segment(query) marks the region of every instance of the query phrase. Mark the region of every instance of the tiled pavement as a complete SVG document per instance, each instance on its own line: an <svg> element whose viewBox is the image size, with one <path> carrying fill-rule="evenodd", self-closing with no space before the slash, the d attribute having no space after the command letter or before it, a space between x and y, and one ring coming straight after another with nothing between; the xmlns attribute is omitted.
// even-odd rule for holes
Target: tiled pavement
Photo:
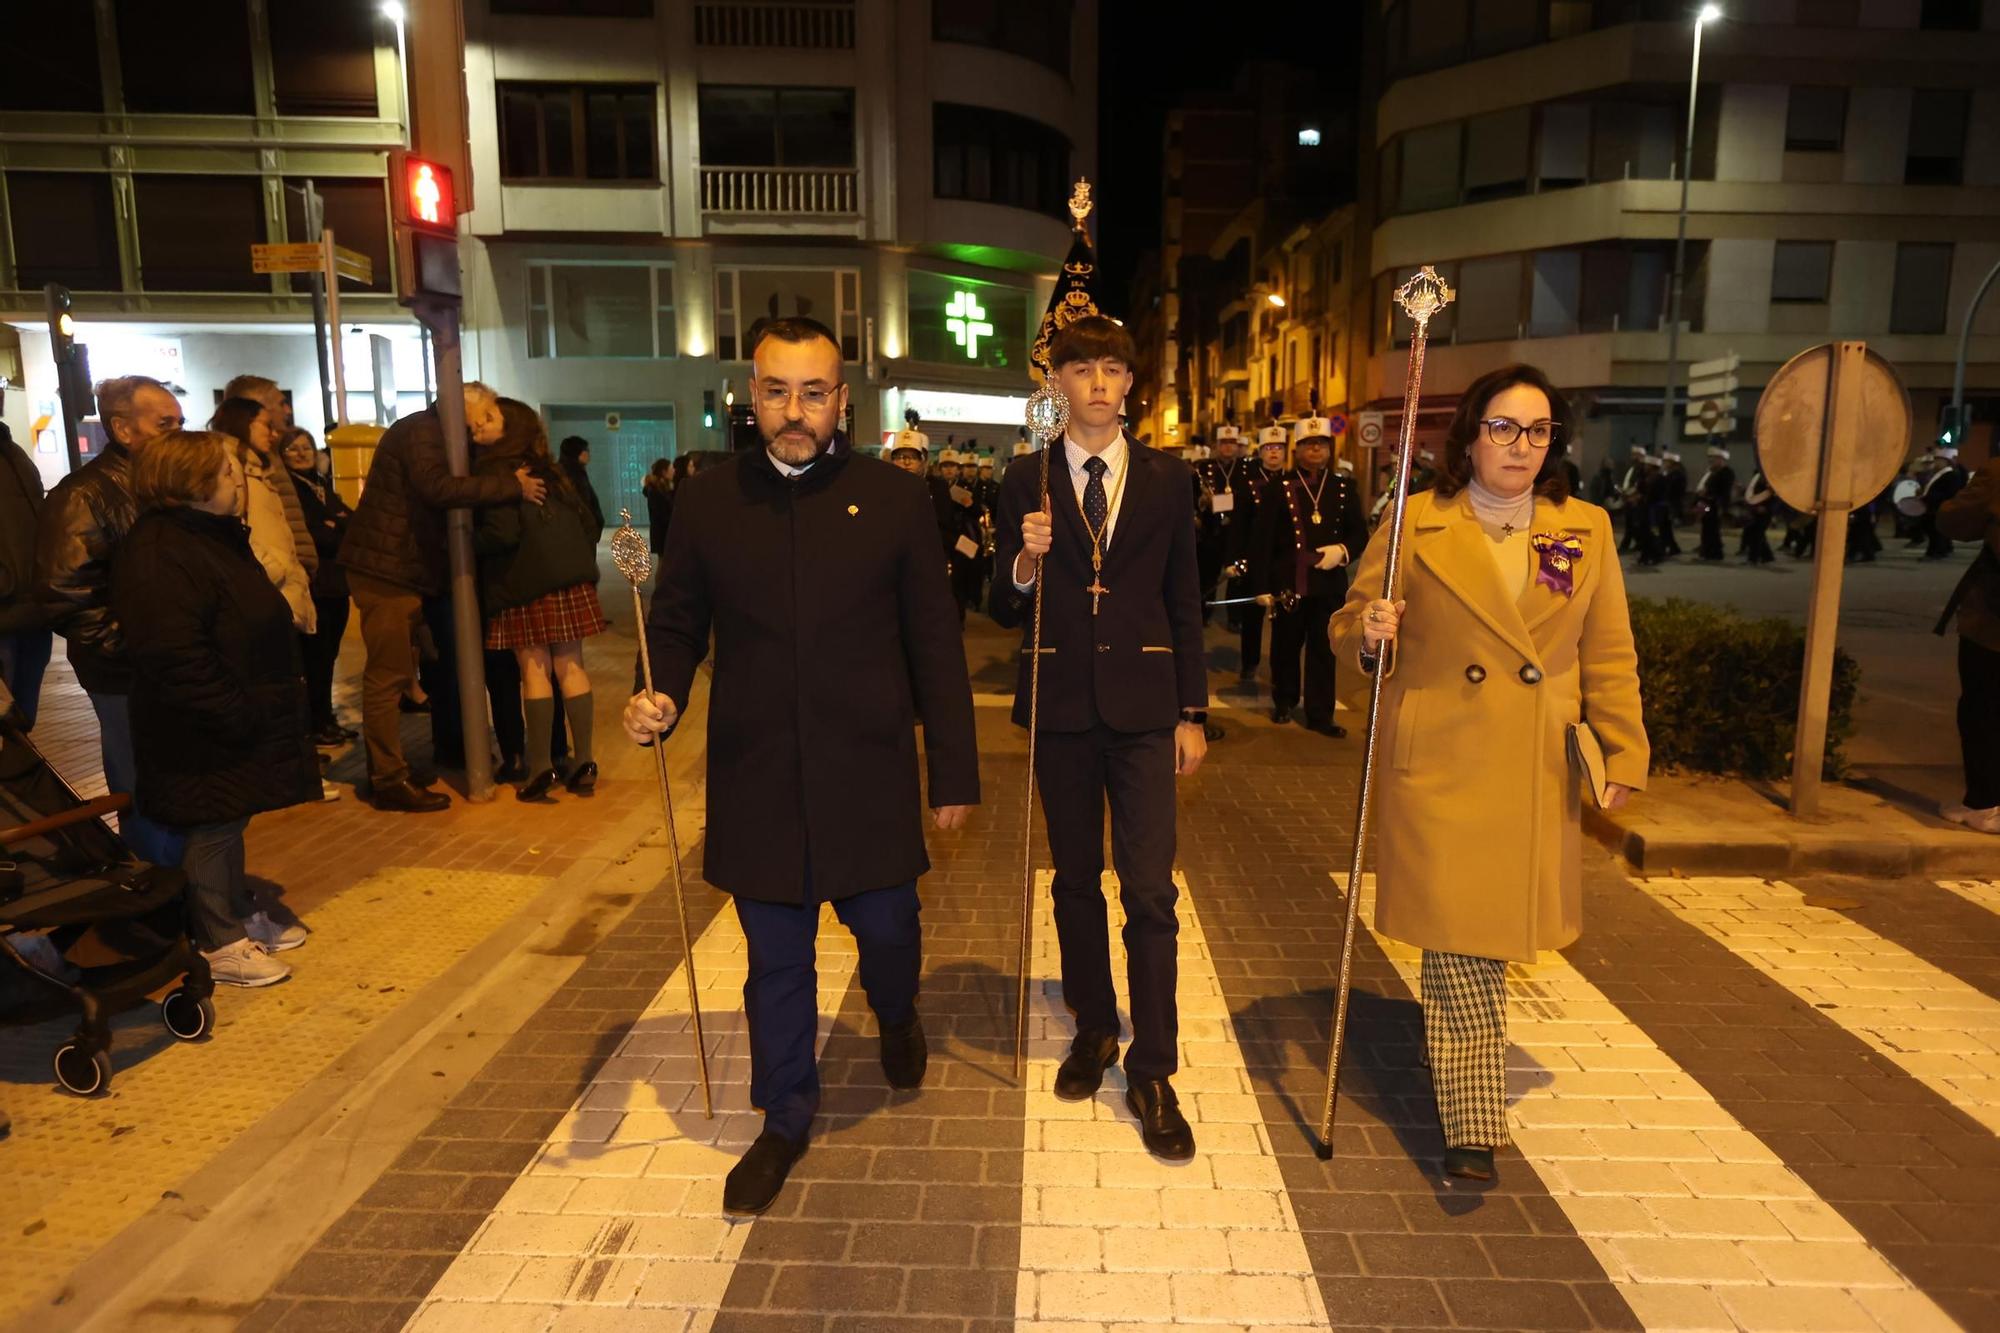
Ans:
<svg viewBox="0 0 2000 1333"><path fill-rule="evenodd" d="M928 1087L892 1097L880 1084L871 1022L835 925L825 927L826 1101L817 1140L773 1213L747 1224L717 1217L717 1173L755 1125L742 1115L732 916L697 892L709 1029L724 1104L708 1123L693 1095L669 898L656 889L241 1325L285 1329L1051 1329L1346 1327L1981 1328L2000 1326L2000 1158L1992 1129L2000 882L1630 881L1601 857L1590 861L1584 940L1514 975L1510 1076L1517 1140L1493 1189L1469 1190L1441 1178L1409 951L1363 934L1334 1162L1311 1155L1323 1063L1356 747L1270 726L1248 708L1219 714L1229 734L1182 792L1184 1095L1199 1119L1203 1156L1171 1169L1139 1154L1115 1073L1099 1101L1067 1107L1044 1090L1063 1035L1046 909L1037 932L1037 1041L1025 1094L1009 1078L1023 765L1018 739L993 706L980 709L987 801L968 832L935 837L926 893ZM1000 675L1005 641L977 623L968 636L981 689Z"/></svg>

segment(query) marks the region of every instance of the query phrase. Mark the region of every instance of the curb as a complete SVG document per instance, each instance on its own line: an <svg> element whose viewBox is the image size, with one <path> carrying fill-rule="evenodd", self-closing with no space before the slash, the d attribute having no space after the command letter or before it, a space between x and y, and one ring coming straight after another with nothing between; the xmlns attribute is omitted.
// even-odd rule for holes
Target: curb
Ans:
<svg viewBox="0 0 2000 1333"><path fill-rule="evenodd" d="M2000 840L1950 829L1931 829L1913 822L1910 828L1856 832L1853 824L1802 825L1795 829L1761 828L1749 825L1678 829L1670 826L1650 826L1587 806L1584 811L1584 831L1642 875L1720 874L1768 877L1816 873L1886 876L1992 874L2000 870Z"/></svg>

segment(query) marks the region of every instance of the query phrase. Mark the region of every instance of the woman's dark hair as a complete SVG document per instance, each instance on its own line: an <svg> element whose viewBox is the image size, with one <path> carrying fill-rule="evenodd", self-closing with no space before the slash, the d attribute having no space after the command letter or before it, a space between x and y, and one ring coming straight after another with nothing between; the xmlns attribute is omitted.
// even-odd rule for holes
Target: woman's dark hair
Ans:
<svg viewBox="0 0 2000 1333"><path fill-rule="evenodd" d="M1568 476L1562 464L1573 438L1575 417L1567 398L1537 366L1516 363L1493 370L1475 380L1463 393L1447 430L1443 463L1432 487L1441 498L1449 498L1467 487L1474 474L1470 449L1479 436L1491 399L1508 389L1521 384L1541 390L1549 400L1554 432L1550 446L1546 449L1534 488L1536 494L1561 504L1570 496Z"/></svg>
<svg viewBox="0 0 2000 1333"><path fill-rule="evenodd" d="M642 484L642 490L664 494L672 489L675 467L675 461L662 457L655 460Z"/></svg>
<svg viewBox="0 0 2000 1333"><path fill-rule="evenodd" d="M526 403L502 396L498 400L503 420L502 439L494 447L497 453L518 457L534 476L542 480L551 489L566 495L574 495L574 487L566 472L551 455L546 428L539 413Z"/></svg>
<svg viewBox="0 0 2000 1333"><path fill-rule="evenodd" d="M255 419L266 411L265 405L257 400L239 397L223 400L208 422L208 430L228 435L244 449L250 449L250 426Z"/></svg>
<svg viewBox="0 0 2000 1333"><path fill-rule="evenodd" d="M590 442L581 436L572 435L564 439L560 445L560 456L565 462L574 461L590 449Z"/></svg>

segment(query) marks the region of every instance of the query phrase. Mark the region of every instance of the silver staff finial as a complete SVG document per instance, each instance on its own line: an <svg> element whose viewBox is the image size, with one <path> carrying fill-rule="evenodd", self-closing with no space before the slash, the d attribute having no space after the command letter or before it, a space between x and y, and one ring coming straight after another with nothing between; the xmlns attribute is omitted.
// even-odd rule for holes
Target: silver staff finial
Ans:
<svg viewBox="0 0 2000 1333"><path fill-rule="evenodd" d="M1396 290L1395 299L1410 319L1420 327L1426 326L1432 317L1455 299L1455 292L1443 280L1432 266L1426 265Z"/></svg>
<svg viewBox="0 0 2000 1333"><path fill-rule="evenodd" d="M1029 431L1045 446L1060 438L1066 431L1070 416L1070 404L1061 390L1045 385L1031 395L1026 406L1026 424Z"/></svg>
<svg viewBox="0 0 2000 1333"><path fill-rule="evenodd" d="M621 525L613 537L611 545L613 562L620 574L636 587L649 577L652 565L651 555L646 538L633 525L630 510L620 509Z"/></svg>

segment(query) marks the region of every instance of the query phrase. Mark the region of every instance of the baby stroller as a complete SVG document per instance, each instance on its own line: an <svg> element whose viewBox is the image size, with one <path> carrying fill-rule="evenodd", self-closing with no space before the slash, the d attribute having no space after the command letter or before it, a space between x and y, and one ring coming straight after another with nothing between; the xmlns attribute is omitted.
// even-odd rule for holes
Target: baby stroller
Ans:
<svg viewBox="0 0 2000 1333"><path fill-rule="evenodd" d="M61 1087L77 1095L94 1096L108 1091L112 1076L110 1018L178 977L181 982L161 1001L161 1020L174 1037L193 1042L215 1026L209 965L188 939L184 876L179 869L153 866L137 860L101 818L128 806L130 797L114 795L83 802L29 741L4 685L0 685L0 969L9 963L29 980L30 1002L7 1015L8 1021L36 1021L72 1008L81 1016L76 1033L54 1053L54 1075ZM74 982L54 978L28 962L17 943L21 933L44 931L59 956L92 931L117 961L80 968Z"/></svg>

